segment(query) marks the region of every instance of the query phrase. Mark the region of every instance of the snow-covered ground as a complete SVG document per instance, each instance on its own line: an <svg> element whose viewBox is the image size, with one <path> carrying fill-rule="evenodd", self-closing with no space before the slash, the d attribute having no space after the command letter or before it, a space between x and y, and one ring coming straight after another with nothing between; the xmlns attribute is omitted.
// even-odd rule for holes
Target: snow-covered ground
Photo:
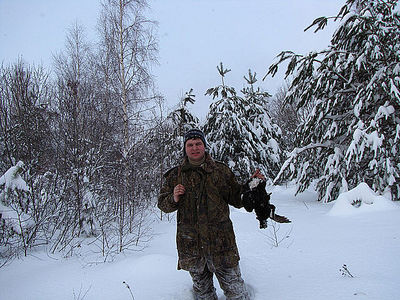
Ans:
<svg viewBox="0 0 400 300"><path fill-rule="evenodd" d="M400 204L376 196L364 185L360 185L357 189L341 195L335 203L323 204L316 202L314 193L309 191L295 197L293 188L275 187L270 201L277 206L277 213L289 217L293 223L279 225L270 222L267 229L260 230L254 214L243 210L232 209L232 216L241 257L240 263L243 276L256 300L275 299L284 300L341 299L364 299L389 300L400 299L400 262L398 258L400 251ZM118 256L112 263L94 263L96 256L88 254L68 259L47 255L43 252L35 253L24 259L15 261L0 269L0 299L5 300L56 300L72 299L101 300L132 300L132 291L135 300L177 300L191 299L191 279L187 272L176 270L175 221L156 221L153 226L154 236L146 250ZM225 299L216 282L219 299ZM274 238L274 224L278 239ZM343 268L346 264L348 272Z"/></svg>

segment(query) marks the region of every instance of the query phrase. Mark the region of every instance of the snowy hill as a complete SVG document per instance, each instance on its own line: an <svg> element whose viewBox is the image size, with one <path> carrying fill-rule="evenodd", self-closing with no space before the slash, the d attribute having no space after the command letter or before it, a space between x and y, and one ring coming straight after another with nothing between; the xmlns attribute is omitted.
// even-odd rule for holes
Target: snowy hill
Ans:
<svg viewBox="0 0 400 300"><path fill-rule="evenodd" d="M232 216L241 257L240 263L243 276L256 300L275 299L286 300L355 299L386 300L400 299L400 262L397 258L400 252L400 204L371 194L357 207L352 205L354 194L345 194L334 203L322 204L315 201L316 195L310 191L294 197L294 188L275 187L270 202L277 206L277 212L292 219L292 224L278 224L269 222L269 228L260 230L255 215L244 210L232 209ZM82 250L81 256L67 259L49 256L45 253L38 253L0 268L0 299L29 300L65 299L108 300L132 300L131 291L135 300L177 300L191 299L191 278L185 271L176 271L175 221L156 221L153 226L154 236L146 250L118 256L112 263L94 263L98 258ZM356 191L356 196L369 195L365 186ZM385 202L385 210L376 209L371 203L379 203ZM216 282L219 300L225 299ZM344 205L343 198L351 205ZM370 205L366 211L363 206ZM347 272L342 266L347 265ZM357 209L356 213L348 213ZM129 285L129 290L123 282Z"/></svg>

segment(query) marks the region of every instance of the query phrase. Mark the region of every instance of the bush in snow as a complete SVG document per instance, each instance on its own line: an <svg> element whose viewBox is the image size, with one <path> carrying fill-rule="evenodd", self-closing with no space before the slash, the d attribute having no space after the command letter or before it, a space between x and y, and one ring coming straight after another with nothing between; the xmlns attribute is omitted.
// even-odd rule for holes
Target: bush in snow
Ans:
<svg viewBox="0 0 400 300"><path fill-rule="evenodd" d="M342 20L333 36L329 48L319 52L312 52L305 56L286 51L279 54L279 61L271 66L268 73L274 75L280 63L289 60L286 76L295 75L286 97L286 102L297 103L299 109L312 105L313 108L307 119L297 128L296 148L291 152L278 177L284 174L283 170L289 170L291 179L295 179L298 184L298 192L304 191L315 179L320 200L327 202L335 199L339 193L354 187L361 182L365 182L378 192L391 191L393 200L400 200L400 190L399 186L400 174L399 146L400 130L400 15L395 10L398 1L390 0L381 1L371 0L348 0L334 20ZM316 26L316 32L326 26L328 18L320 17L309 27Z"/></svg>
<svg viewBox="0 0 400 300"><path fill-rule="evenodd" d="M32 228L35 224L32 218L29 214L29 201L27 195L31 192L25 181L22 179L21 174L24 169L24 164L20 160L16 165L10 168L5 174L0 177L0 186L2 190L0 194L0 245L0 258L8 257L16 255L22 248L25 252L25 256L28 247L32 240L33 236Z"/></svg>

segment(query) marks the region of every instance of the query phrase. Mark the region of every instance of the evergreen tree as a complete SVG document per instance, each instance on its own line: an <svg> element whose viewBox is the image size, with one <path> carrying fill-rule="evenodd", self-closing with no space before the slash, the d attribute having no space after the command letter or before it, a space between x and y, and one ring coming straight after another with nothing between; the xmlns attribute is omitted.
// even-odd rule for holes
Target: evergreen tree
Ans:
<svg viewBox="0 0 400 300"><path fill-rule="evenodd" d="M244 119L248 122L245 122L245 130L249 133L247 141L250 144L248 149L252 151L248 155L251 160L253 165L252 168L259 167L263 174L268 178L272 179L278 174L283 156L280 146L281 142L281 130L278 125L273 123L269 114L268 107L268 100L271 96L266 92L262 91L259 87L255 88L254 85L257 81L255 72L254 74L249 70L248 77L244 76L248 86L241 90L244 96L243 101L245 114Z"/></svg>
<svg viewBox="0 0 400 300"><path fill-rule="evenodd" d="M273 173L269 165L273 160L276 164L279 160L279 157L272 158L278 148L276 143L270 138L277 135L271 132L275 130L278 135L280 130L271 125L268 115L265 109L265 100L269 95L259 89L255 90L253 84L257 81L251 71L247 80L251 86L242 90L246 98L239 97L233 87L225 86L224 77L230 70L224 68L222 62L217 68L222 80L221 85L208 89L205 95L211 95L214 99L220 96L220 99L211 104L204 129L209 145L210 153L214 158L227 164L242 181L248 179L249 175L258 168L267 176Z"/></svg>
<svg viewBox="0 0 400 300"><path fill-rule="evenodd" d="M336 199L338 193L354 187L361 182L365 182L378 192L391 190L393 199L400 200L399 178L400 174L399 148L400 128L400 79L400 16L395 10L398 1L390 0L379 1L373 0L348 0L334 19L342 21L332 38L329 49L302 56L288 51L280 53L278 62L270 66L268 74L275 74L281 61L290 60L285 76L295 74L286 99L290 104L297 100L299 109L312 104L313 109L307 119L298 129L297 147L293 151L281 170L289 168L291 177L297 179L299 193L304 190L316 179L319 199L327 202ZM325 16L315 20L309 27L316 26L316 31L324 28L328 21Z"/></svg>
<svg viewBox="0 0 400 300"><path fill-rule="evenodd" d="M232 70L225 69L221 62L217 69L221 77L221 84L206 91L206 95L210 95L214 98L221 98L210 105L210 109L206 117L206 122L204 126L204 131L208 144L210 154L217 160L221 161L229 165L234 172L238 175L243 176L240 171L244 169L247 170L250 166L244 161L240 159L245 157L243 149L246 147L244 140L244 132L241 130L245 127L242 121L238 116L244 108L239 106L240 101L234 88L226 86L224 79L226 74ZM243 169L243 164L245 165Z"/></svg>
<svg viewBox="0 0 400 300"><path fill-rule="evenodd" d="M163 164L168 168L173 166L177 164L182 159L183 155L183 137L186 131L190 129L199 127L199 119L191 113L187 106L195 103L195 96L193 93L193 89L190 89L182 98L179 103L178 107L170 113L167 117L165 121L165 131L163 147L164 147L163 151L165 154Z"/></svg>

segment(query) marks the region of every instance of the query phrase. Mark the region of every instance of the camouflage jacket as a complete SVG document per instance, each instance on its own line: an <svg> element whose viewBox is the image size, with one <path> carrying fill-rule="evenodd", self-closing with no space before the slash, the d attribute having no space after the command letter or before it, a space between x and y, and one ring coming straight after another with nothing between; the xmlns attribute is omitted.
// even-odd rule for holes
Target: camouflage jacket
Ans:
<svg viewBox="0 0 400 300"><path fill-rule="evenodd" d="M211 260L214 266L233 267L238 264L239 256L232 224L230 216L229 204L238 208L242 207L241 193L242 187L237 181L232 171L224 164L213 160L207 153L206 160L201 166L193 166L185 159L181 165L170 170L164 175L165 179L158 201L158 207L164 212L169 213L177 210L177 231L176 238L179 261L178 262L178 269L184 269L190 271L194 271L204 267L205 259ZM173 199L173 189L178 184L182 184L185 188L185 193L177 204Z"/></svg>

